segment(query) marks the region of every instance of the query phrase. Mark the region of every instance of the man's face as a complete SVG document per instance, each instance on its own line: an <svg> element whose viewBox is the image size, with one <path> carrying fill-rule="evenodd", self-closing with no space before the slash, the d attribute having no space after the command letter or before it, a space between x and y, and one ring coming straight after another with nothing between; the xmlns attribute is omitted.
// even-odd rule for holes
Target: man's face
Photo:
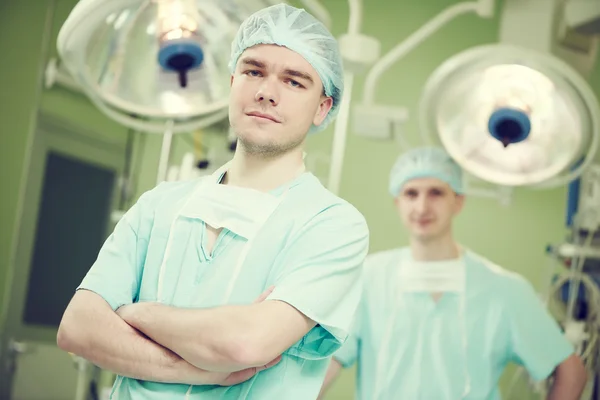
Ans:
<svg viewBox="0 0 600 400"><path fill-rule="evenodd" d="M312 124L319 125L323 122L333 103L331 98L323 96L323 85L316 71L304 58L297 53L284 47L273 45L257 45L245 50L239 58L234 75L231 78L231 88L229 112L230 123L240 142L247 152L269 156L275 156L296 148L302 144Z"/></svg>
<svg viewBox="0 0 600 400"><path fill-rule="evenodd" d="M462 209L464 202L464 196L456 194L447 183L435 178L418 178L409 181L405 184L395 201L400 217L414 239L426 242L439 238L451 232L452 220Z"/></svg>

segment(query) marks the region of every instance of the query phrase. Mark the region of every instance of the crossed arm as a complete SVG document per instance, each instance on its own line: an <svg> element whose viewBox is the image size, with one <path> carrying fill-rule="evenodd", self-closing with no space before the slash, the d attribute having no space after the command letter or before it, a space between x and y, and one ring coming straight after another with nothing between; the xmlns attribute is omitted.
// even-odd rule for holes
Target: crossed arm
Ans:
<svg viewBox="0 0 600 400"><path fill-rule="evenodd" d="M186 309L171 307L156 303L139 303L127 306L119 313L126 322L156 342L168 348L191 364L198 368L220 372L232 372L267 364L279 356L310 331L317 324L285 302L269 300L248 305L226 306L209 309Z"/></svg>
<svg viewBox="0 0 600 400"><path fill-rule="evenodd" d="M231 385L245 381L261 370L272 366L278 362L282 353L315 325L294 308L284 303L270 301L260 305L217 308L209 310L183 310L151 304L139 303L118 307L131 302L140 279L142 266L137 260L144 259L147 244L142 233L145 222L144 200L142 198L119 223L103 247L96 262L65 311L57 334L57 344L61 349L83 357L102 368L127 377L148 381L199 385L206 384ZM264 339L270 336L276 321L286 321L286 336L279 336L267 346Z"/></svg>
<svg viewBox="0 0 600 400"><path fill-rule="evenodd" d="M273 366L281 359L277 356L263 365L237 369L235 372L216 372L196 367L165 346L151 339L127 323L112 310L102 297L95 293L85 290L78 290L66 310L60 325L57 337L57 343L60 348L83 357L98 366L123 376L147 381L199 385L234 385L247 380L260 371Z"/></svg>
<svg viewBox="0 0 600 400"><path fill-rule="evenodd" d="M302 235L286 253L277 282L281 293L288 293L280 300L268 300L248 305L226 306L209 309L181 309L154 303L130 303L135 296L144 265L138 261L145 258L145 236L138 233L145 220L140 222L140 211L131 212L118 224L83 283L75 295L64 314L57 338L59 347L89 360L95 364L123 376L149 381L194 384L235 384L248 379L259 370L275 364L282 354L304 336L317 324L290 304L320 312L310 316L316 319L326 314L328 324L336 328L346 320L355 296L348 294L357 282L362 261L368 249L368 230L362 216L344 211L336 214L333 207L330 212L322 214L308 225ZM305 294L309 290L314 293L328 293L328 297L320 299ZM315 247L314 240L315 233L321 239ZM109 294L103 297L95 293Z"/></svg>

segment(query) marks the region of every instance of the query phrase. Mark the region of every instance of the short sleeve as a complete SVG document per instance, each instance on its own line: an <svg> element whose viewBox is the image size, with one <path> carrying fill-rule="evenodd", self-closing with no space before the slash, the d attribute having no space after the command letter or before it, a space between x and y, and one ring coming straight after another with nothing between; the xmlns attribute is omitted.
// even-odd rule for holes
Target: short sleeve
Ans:
<svg viewBox="0 0 600 400"><path fill-rule="evenodd" d="M555 320L537 296L531 284L520 277L507 295L510 299L510 307L507 311L510 319L510 329L511 357L513 361L525 367L534 380L542 380L550 376L558 365L574 353L574 348L566 338Z"/></svg>
<svg viewBox="0 0 600 400"><path fill-rule="evenodd" d="M328 209L309 221L297 238L284 250L284 254L277 264L277 275L274 283L275 289L267 299L283 301L291 305L317 324L301 341L289 350L290 354L306 359L319 359L331 356L347 339L360 299L362 286L361 273L363 262L368 252L369 240L369 231L363 216L349 204L342 204Z"/></svg>
<svg viewBox="0 0 600 400"><path fill-rule="evenodd" d="M149 232L147 226L152 224L153 212L148 203L153 191L152 190L143 194L135 205L129 209L117 224L111 234L104 243L96 260L77 289L83 289L91 291L99 295L115 310L124 305L133 303L138 296L144 260L147 248Z"/></svg>

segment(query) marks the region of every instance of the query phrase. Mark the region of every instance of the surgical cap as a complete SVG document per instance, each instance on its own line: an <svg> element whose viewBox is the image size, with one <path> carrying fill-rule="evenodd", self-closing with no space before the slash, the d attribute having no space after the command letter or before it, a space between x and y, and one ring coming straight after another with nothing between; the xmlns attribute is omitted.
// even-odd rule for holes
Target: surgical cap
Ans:
<svg viewBox="0 0 600 400"><path fill-rule="evenodd" d="M395 197L400 193L404 184L410 180L418 178L436 178L446 183L458 194L464 194L462 170L460 166L451 158L447 152L442 149L433 147L425 147L411 150L399 156L390 173L389 189L390 194Z"/></svg>
<svg viewBox="0 0 600 400"><path fill-rule="evenodd" d="M262 9L250 16L242 23L232 44L231 55L229 66L230 72L234 73L239 57L247 49L258 44L273 44L286 47L302 56L316 71L323 84L325 95L332 98L333 102L332 107L323 123L317 127L313 125L309 132L313 133L324 130L335 118L338 112L344 86L343 77L343 66L337 42L325 26L314 17L303 9L299 9L286 4L279 4Z"/></svg>

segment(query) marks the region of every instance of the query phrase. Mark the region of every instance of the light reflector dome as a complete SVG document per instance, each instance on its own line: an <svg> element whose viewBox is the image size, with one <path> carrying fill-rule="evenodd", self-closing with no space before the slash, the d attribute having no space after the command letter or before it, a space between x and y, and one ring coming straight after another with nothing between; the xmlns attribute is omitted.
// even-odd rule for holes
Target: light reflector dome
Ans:
<svg viewBox="0 0 600 400"><path fill-rule="evenodd" d="M60 31L58 38L58 50L62 61L77 82L97 106L111 117L128 126L150 132L162 133L167 121L174 121L174 132L188 131L226 118L230 79L227 65L230 55L231 43L242 21L256 10L271 4L269 0L81 0L74 8Z"/></svg>
<svg viewBox="0 0 600 400"><path fill-rule="evenodd" d="M535 186L548 187L567 183L589 164L597 150L598 143L600 111L597 100L588 85L569 65L554 57L529 50L507 45L492 45L474 48L458 54L445 62L433 73L426 85L419 109L422 132L430 143L441 144L458 163L470 174L485 181L504 186ZM576 164L581 165L573 172Z"/></svg>

